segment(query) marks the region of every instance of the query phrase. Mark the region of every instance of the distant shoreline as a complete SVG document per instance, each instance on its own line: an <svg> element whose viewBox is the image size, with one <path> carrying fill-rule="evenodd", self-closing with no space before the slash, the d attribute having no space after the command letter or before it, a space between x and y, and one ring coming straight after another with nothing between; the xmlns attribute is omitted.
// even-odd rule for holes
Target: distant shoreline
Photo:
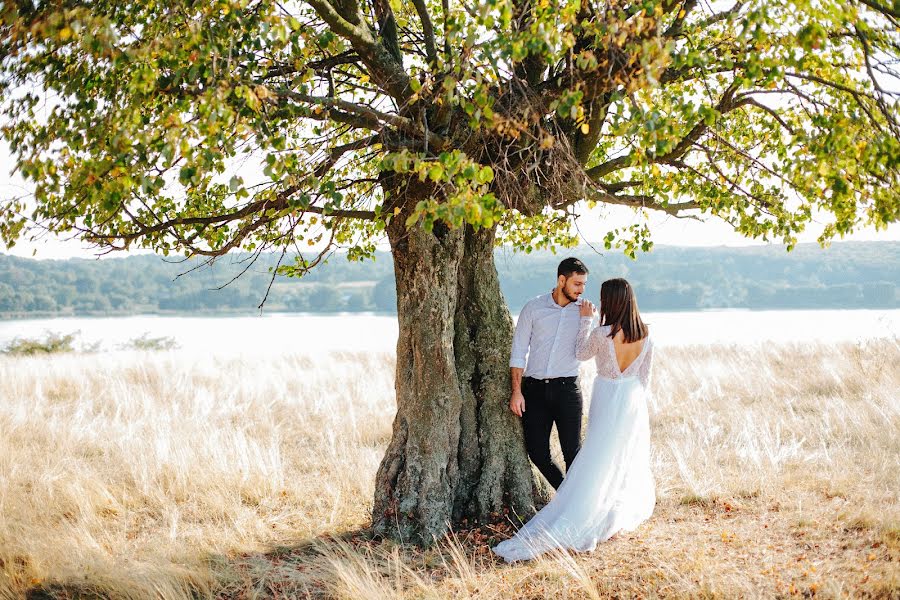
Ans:
<svg viewBox="0 0 900 600"><path fill-rule="evenodd" d="M125 312L51 313L0 313L0 321L52 320L59 319L95 319L145 317L184 318L270 317L293 316L327 317L356 316L397 317L397 312L373 311L292 311L277 309L279 310L249 311L171 311ZM677 313L712 313L735 312L757 313L766 312L782 312L891 311L900 310L900 307L857 306L850 308L826 307L788 307L766 308L731 307L682 308L664 310L656 309L641 311L646 315L662 313L668 314ZM517 319L519 311L509 313Z"/></svg>
<svg viewBox="0 0 900 600"><path fill-rule="evenodd" d="M248 272L237 261L240 255L206 268L197 260L174 265L152 255L131 256L112 261L69 260L44 262L0 255L0 319L123 317L143 314L209 316L242 316L259 314L257 307L265 297L264 312L331 314L392 314L397 310L396 283L389 254L364 263L333 258L302 278L271 277L278 257L262 256ZM857 243L835 247L826 252L799 247L789 255L765 248L704 248L660 247L634 261L622 255L591 256L586 248L567 250L566 255L581 254L591 270L585 291L587 298L598 298L600 282L609 277L626 277L636 289L642 311L681 312L728 309L755 310L809 310L854 308L887 309L900 307L900 242ZM503 300L514 314L530 299L547 292L553 285L561 254L506 255L497 252L495 258ZM192 268L197 268L185 277L180 276Z"/></svg>

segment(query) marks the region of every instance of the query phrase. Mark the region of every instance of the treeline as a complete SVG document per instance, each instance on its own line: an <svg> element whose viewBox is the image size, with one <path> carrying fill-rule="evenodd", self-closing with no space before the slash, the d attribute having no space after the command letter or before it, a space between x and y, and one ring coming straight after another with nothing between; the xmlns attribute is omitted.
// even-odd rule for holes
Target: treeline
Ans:
<svg viewBox="0 0 900 600"><path fill-rule="evenodd" d="M601 256L586 246L566 254L580 257L591 270L586 293L591 298L598 298L600 282L611 277L626 277L635 287L641 309L654 311L717 308L783 309L824 308L891 308L900 306L897 284L900 280L900 242L845 242L823 249L815 244L801 244L788 254L782 246L728 247L658 247L634 260L619 254L607 253ZM561 257L516 255L502 252L496 258L501 276L501 286L513 310L519 309L530 296L550 290L554 282L534 281L539 273L553 274Z"/></svg>
<svg viewBox="0 0 900 600"><path fill-rule="evenodd" d="M250 265L248 255L227 255L208 267L198 260L178 262L151 255L140 255L102 259L35 260L0 254L0 315L7 317L40 314L118 314L196 312L252 312L265 300L265 309L271 311L394 311L396 303L390 254L380 255L376 261L363 263L347 261L344 257L336 256L301 279L283 277L271 278L276 258L263 255Z"/></svg>
<svg viewBox="0 0 900 600"><path fill-rule="evenodd" d="M815 245L801 245L788 254L782 247L705 248L658 247L634 261L618 253L601 254L586 246L555 255L549 253L517 254L502 248L495 254L502 290L513 313L530 298L553 288L557 263L565 256L579 256L591 270L586 295L596 299L602 279L625 276L634 284L643 310L693 310L707 308L891 308L899 306L897 284L900 280L900 242L867 242L863 243L837 243L824 250ZM198 261L172 262L150 255L95 260L75 259L59 261L26 259L0 254L0 314L5 317L68 314L121 314L183 312L248 312L256 309L266 295L276 257L264 256L249 266L246 256L227 256L207 268ZM351 262L337 255L301 279L276 277L265 301L266 311L332 312L337 311L394 311L396 304L392 262L389 253L379 253L373 262Z"/></svg>

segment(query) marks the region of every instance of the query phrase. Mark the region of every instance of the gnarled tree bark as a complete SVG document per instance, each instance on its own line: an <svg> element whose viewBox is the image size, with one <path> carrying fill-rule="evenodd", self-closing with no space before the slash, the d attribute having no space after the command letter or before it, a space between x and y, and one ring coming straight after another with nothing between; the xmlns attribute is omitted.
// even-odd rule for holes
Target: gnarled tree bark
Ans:
<svg viewBox="0 0 900 600"><path fill-rule="evenodd" d="M393 425L393 436L377 473L373 520L375 533L426 546L442 536L452 524L465 518L484 519L508 506L521 516L533 512L535 492L543 490L536 482L523 444L519 420L509 410L509 357L513 323L501 293L493 256L494 229L450 228L438 223L430 233L421 227L405 228L406 208L387 226L395 265L399 329L396 370L397 413ZM429 191L423 183L405 182L402 192L394 190L395 203L402 207L416 206L408 194L424 197Z"/></svg>

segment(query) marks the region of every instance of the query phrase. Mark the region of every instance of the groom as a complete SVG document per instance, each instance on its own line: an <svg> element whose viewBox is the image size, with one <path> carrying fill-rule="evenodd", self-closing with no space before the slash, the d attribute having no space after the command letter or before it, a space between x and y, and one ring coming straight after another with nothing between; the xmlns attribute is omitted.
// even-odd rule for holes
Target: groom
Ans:
<svg viewBox="0 0 900 600"><path fill-rule="evenodd" d="M588 273L587 267L577 258L567 258L558 265L557 285L551 292L532 298L521 310L514 333L510 362L512 385L510 410L522 419L525 442L530 459L554 488L558 488L564 477L558 465L552 460L550 450L550 432L555 422L567 470L580 449L582 414L582 396L577 380L580 365L575 355L575 343L580 323L581 296L584 291Z"/></svg>

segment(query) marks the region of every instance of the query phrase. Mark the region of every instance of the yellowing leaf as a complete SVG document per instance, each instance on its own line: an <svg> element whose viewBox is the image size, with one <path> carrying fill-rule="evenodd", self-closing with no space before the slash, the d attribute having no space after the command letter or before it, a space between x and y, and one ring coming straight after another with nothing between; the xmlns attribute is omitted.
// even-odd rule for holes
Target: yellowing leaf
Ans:
<svg viewBox="0 0 900 600"><path fill-rule="evenodd" d="M590 128L588 123L583 123L580 128L583 135L584 133L585 135L589 133Z"/></svg>

